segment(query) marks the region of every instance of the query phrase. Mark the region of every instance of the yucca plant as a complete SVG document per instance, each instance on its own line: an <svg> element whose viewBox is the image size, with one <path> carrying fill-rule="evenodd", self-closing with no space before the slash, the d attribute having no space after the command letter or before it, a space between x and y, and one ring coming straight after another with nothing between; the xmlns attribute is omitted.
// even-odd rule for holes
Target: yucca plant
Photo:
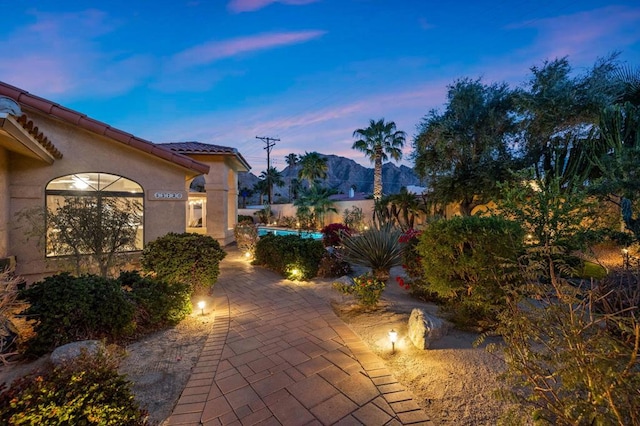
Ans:
<svg viewBox="0 0 640 426"><path fill-rule="evenodd" d="M399 240L403 232L389 223L379 226L375 226L365 231L358 235L353 235L341 234L341 242L345 249L345 260L356 265L370 267L376 278L387 280L392 267L401 265L403 247Z"/></svg>

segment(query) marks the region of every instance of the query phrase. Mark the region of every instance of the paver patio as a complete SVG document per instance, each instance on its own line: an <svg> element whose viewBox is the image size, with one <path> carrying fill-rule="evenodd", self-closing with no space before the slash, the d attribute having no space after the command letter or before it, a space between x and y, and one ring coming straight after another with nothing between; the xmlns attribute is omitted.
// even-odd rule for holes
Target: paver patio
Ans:
<svg viewBox="0 0 640 426"><path fill-rule="evenodd" d="M326 300L318 297L307 286L283 279L272 271L250 265L237 250L231 250L221 265L221 273L214 290L215 316L214 326L190 378L166 425L368 425L431 424L426 415L415 402L411 393L398 383L385 365L346 324L336 316Z"/></svg>

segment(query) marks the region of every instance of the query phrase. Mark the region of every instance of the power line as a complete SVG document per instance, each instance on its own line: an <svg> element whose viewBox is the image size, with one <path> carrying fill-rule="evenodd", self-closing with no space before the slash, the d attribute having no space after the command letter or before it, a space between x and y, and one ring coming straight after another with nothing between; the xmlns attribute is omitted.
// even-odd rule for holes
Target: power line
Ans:
<svg viewBox="0 0 640 426"><path fill-rule="evenodd" d="M275 142L280 141L280 139L263 136L263 137L256 136L256 139L262 140L265 144L264 148L267 152L267 168L266 175L268 194L267 192L268 200L268 204L271 205L272 197L271 177L270 172L270 155L271 149L275 146Z"/></svg>

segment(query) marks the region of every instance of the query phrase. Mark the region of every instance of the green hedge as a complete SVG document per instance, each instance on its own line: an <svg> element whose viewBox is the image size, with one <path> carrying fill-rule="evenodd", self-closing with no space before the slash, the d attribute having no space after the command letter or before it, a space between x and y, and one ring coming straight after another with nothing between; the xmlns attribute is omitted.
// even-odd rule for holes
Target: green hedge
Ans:
<svg viewBox="0 0 640 426"><path fill-rule="evenodd" d="M219 263L227 255L218 242L210 236L192 233L170 233L147 244L142 254L141 262L144 272L154 272L156 276L172 283L182 283L189 284L193 292L204 293L208 292L217 280L219 273Z"/></svg>
<svg viewBox="0 0 640 426"><path fill-rule="evenodd" d="M465 325L480 325L493 322L498 311L504 307L506 302L503 284L516 281L515 267L523 246L524 233L519 224L496 217L470 216L434 221L421 233L416 249L420 257L425 281L428 283L428 290L447 300L449 309L453 312L453 320Z"/></svg>
<svg viewBox="0 0 640 426"><path fill-rule="evenodd" d="M321 241L308 238L302 238L296 235L273 235L269 234L260 238L256 246L256 250L253 264L265 266L281 274L288 279L305 280L311 279L317 275L320 262L326 251Z"/></svg>

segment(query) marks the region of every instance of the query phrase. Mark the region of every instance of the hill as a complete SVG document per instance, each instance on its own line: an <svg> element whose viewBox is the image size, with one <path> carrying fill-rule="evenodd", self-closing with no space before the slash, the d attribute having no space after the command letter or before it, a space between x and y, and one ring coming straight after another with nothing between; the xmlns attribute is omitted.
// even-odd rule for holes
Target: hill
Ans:
<svg viewBox="0 0 640 426"><path fill-rule="evenodd" d="M352 186L356 192L361 192L371 196L373 192L373 179L374 169L365 167L350 159L341 156L320 154L327 159L327 179L322 181L323 185L334 188L340 193L347 194ZM401 188L411 185L420 185L420 180L412 169L403 165L399 166L389 162L383 165L382 177L383 181L383 189L385 194L393 194L399 192ZM282 187L274 187L274 202L285 201L288 197L288 186L291 179L297 178L299 167L287 167L280 172L286 184ZM252 189L259 179L254 173L239 173L239 188L247 188ZM252 197L251 202L255 202L257 197Z"/></svg>

